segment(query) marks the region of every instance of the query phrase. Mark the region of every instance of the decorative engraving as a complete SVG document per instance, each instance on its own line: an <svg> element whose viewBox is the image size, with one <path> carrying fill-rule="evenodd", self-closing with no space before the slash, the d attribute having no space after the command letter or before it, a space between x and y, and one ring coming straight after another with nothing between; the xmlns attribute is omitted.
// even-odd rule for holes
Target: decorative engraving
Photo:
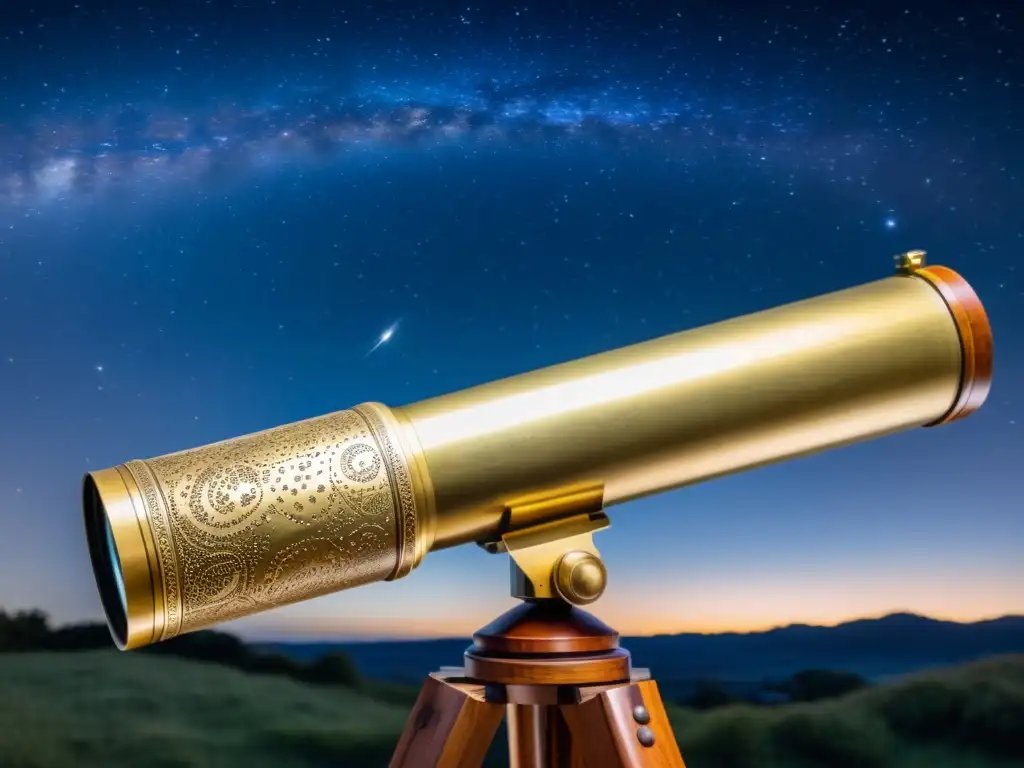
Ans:
<svg viewBox="0 0 1024 768"><path fill-rule="evenodd" d="M379 473L381 466L381 457L378 453L364 444L357 444L346 448L342 455L341 470L345 477L354 482L367 483L375 479Z"/></svg>
<svg viewBox="0 0 1024 768"><path fill-rule="evenodd" d="M264 494L257 471L246 463L223 467L210 466L202 471L192 487L187 508L191 513L194 524L210 534L228 536L239 533L258 521L257 514Z"/></svg>
<svg viewBox="0 0 1024 768"><path fill-rule="evenodd" d="M126 465L140 490L147 508L151 531L156 545L160 581L163 591L165 620L162 639L179 633L182 619L181 606L182 600L179 582L178 556L173 545L167 512L168 505L149 468L143 461L132 461Z"/></svg>
<svg viewBox="0 0 1024 768"><path fill-rule="evenodd" d="M412 570L415 553L418 520L414 489L408 462L404 454L392 438L383 414L390 415L386 407L377 403L366 403L353 409L366 419L372 433L383 450L387 470L395 497L394 504L399 513L398 523L399 553L395 571L388 579L402 578Z"/></svg>
<svg viewBox="0 0 1024 768"><path fill-rule="evenodd" d="M198 448L126 465L142 492L154 540L165 613L163 639L259 611L394 576L401 567L405 551L412 548L416 527L415 497L406 458L390 436L387 424L375 405L340 412Z"/></svg>
<svg viewBox="0 0 1024 768"><path fill-rule="evenodd" d="M394 559L393 534L383 527L368 525L358 529L341 541L324 538L309 538L285 548L272 561L266 571L258 591L262 602L268 605L282 605L299 600L313 592L330 592L340 578L348 588L380 579L379 574L392 568Z"/></svg>

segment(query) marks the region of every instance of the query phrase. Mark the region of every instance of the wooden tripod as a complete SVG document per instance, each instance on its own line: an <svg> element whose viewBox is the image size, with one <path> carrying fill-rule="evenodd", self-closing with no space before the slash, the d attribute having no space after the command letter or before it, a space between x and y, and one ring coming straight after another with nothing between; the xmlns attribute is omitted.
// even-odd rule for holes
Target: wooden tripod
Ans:
<svg viewBox="0 0 1024 768"><path fill-rule="evenodd" d="M588 613L556 598L523 602L477 632L460 668L445 668L428 676L397 746L389 768L480 768L502 719L506 715L511 768L685 768L656 685L645 670L632 670L629 652L619 647L619 634Z"/></svg>

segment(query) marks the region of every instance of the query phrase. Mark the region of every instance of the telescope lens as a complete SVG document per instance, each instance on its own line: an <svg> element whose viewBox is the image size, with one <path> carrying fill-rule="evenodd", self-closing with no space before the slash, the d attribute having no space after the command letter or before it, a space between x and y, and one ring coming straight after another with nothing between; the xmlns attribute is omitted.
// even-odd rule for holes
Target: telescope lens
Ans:
<svg viewBox="0 0 1024 768"><path fill-rule="evenodd" d="M127 604L122 574L116 547L113 537L113 532L109 524L109 521L105 521L107 544L108 550L107 555L111 561L113 574L116 582L121 611L127 613Z"/></svg>
<svg viewBox="0 0 1024 768"><path fill-rule="evenodd" d="M87 476L84 484L83 497L87 537L92 565L102 604L109 626L119 647L127 642L127 601L120 559L105 506L91 477Z"/></svg>

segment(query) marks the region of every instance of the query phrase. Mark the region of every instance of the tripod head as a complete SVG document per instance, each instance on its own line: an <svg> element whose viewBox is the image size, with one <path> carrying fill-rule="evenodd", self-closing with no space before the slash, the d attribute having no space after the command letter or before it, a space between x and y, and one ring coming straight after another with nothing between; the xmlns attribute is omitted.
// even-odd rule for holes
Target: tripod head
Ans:
<svg viewBox="0 0 1024 768"><path fill-rule="evenodd" d="M576 606L588 605L601 597L607 585L607 571L593 540L593 534L608 527L610 522L603 509L603 488L600 484L571 486L552 493L526 498L507 507L497 537L480 545L491 554L506 553L510 556L511 578L511 596L523 600L561 600Z"/></svg>
<svg viewBox="0 0 1024 768"><path fill-rule="evenodd" d="M619 633L579 607L596 601L606 589L607 571L593 542L593 534L610 526L602 505L603 487L596 485L572 487L507 506L500 536L480 544L489 552L510 555L511 595L523 601L475 633L459 667L448 667L428 676L391 761L390 768L425 768L429 766L480 766L502 718L507 721L509 758L513 768L571 765L606 765L616 768L685 768L659 691L648 670L633 668L630 652L619 645Z"/></svg>

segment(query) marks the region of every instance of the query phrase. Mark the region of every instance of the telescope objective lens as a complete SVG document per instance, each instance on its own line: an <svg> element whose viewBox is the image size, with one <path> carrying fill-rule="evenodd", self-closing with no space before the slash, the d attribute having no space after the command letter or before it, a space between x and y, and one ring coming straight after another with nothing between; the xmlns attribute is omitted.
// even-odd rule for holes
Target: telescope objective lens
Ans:
<svg viewBox="0 0 1024 768"><path fill-rule="evenodd" d="M110 568L116 583L121 611L127 613L127 603L123 578L121 570L120 561L113 536L113 532L108 520L105 519L106 540L108 550L107 554L110 559Z"/></svg>
<svg viewBox="0 0 1024 768"><path fill-rule="evenodd" d="M128 635L128 602L121 557L119 553L106 507L93 478L87 475L84 490L84 502L87 537L94 574L100 594L102 606L115 641L120 647L126 642Z"/></svg>

